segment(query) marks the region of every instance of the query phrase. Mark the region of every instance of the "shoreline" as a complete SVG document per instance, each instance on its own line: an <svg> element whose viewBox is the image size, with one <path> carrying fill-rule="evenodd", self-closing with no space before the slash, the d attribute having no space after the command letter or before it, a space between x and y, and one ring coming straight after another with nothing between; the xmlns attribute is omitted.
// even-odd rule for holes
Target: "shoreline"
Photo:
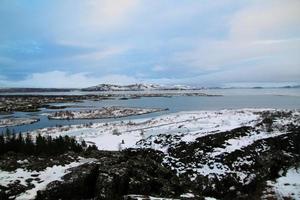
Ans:
<svg viewBox="0 0 300 200"><path fill-rule="evenodd" d="M133 107L129 107L114 106L110 107L104 107L100 109L89 110L73 111L60 111L53 113L48 114L48 119L51 120L72 120L101 119L108 119L112 118L114 119L123 118L131 116L137 116L142 115L159 112L167 111L170 109L166 108L147 108ZM115 112L113 111L120 112L124 111L130 112L134 112L132 113L128 113L120 114L116 113L116 114L111 113L111 112ZM106 111L106 113L101 113L101 111ZM70 113L67 115L65 114ZM86 115L85 117L82 116Z"/></svg>
<svg viewBox="0 0 300 200"><path fill-rule="evenodd" d="M1 119L0 120L0 128L8 128L14 126L19 126L33 124L41 120L37 118L3 118Z"/></svg>
<svg viewBox="0 0 300 200"><path fill-rule="evenodd" d="M198 96L217 97L222 95L211 95L200 92L198 93L156 93L124 94L115 94L111 93L105 94L95 94L73 95L14 95L0 95L0 115L5 113L22 112L37 112L41 110L39 109L51 107L52 106L48 104L56 103L54 104L61 103L76 103L81 102L87 100L93 101L114 100L124 100L143 98L167 97L184 96Z"/></svg>
<svg viewBox="0 0 300 200"><path fill-rule="evenodd" d="M27 169L40 168L39 158L11 154L7 157L3 157L5 162L0 162L0 166L7 167L7 163L13 163L12 171L6 170L0 170L5 176L1 181L6 184L12 180L13 184L4 189L9 192L13 192L12 188L19 187L20 181L25 187L29 187L26 181L36 184L35 189L28 188L28 191L36 191L31 195L38 195L51 196L56 189L62 187L78 186L82 182L82 178L78 174L83 173L101 179L101 187L111 186L110 177L116 177L116 172L122 172L116 180L119 184L120 179L125 185L131 178L138 181L145 186L149 186L148 179L140 178L136 179L136 173L129 173L133 170L145 170L140 177L145 175L152 180L161 180L163 185L168 184L169 179L163 180L162 172L167 172L173 180L181 180L173 183L176 187L185 189L171 195L169 189L163 192L160 197L178 198L187 193L194 197L211 196L216 198L229 197L248 197L254 193L259 196L264 196L267 185L265 183L273 178L281 177L277 173L281 170L296 166L299 156L296 149L299 141L300 111L284 109L223 109L225 110L179 112L171 114L167 114L152 118L118 121L114 122L86 124L39 129L29 133L33 138L40 134L45 137L50 136L54 138L61 136L75 137L78 142L83 141L90 145L95 144L100 150L84 155L94 159L92 163L79 165L68 174L59 176L63 181L49 183L47 186L31 180L29 176L37 176L42 183L45 170L56 171L58 166L54 164L60 160L68 158L67 164L75 161L81 154L66 153L58 158L54 157L43 157L43 167L40 172L29 173ZM27 172L28 177L15 177L15 174ZM144 194L136 190L132 190L127 194ZM65 191L59 191L54 195L65 195ZM89 182L89 187L95 187L96 182ZM160 167L149 172L153 165ZM162 170L159 174L155 173L157 169ZM103 166L103 159L107 165ZM148 193L155 197L155 193ZM17 195L26 195L24 192ZM103 172L109 174L103 176ZM183 180L184 186L180 185Z"/></svg>

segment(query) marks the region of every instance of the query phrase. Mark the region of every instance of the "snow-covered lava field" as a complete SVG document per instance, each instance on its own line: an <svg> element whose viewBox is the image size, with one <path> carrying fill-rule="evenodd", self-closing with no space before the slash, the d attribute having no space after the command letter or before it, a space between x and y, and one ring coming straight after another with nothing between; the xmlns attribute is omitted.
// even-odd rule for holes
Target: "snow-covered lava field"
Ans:
<svg viewBox="0 0 300 200"><path fill-rule="evenodd" d="M185 181L187 189L186 193L191 193L190 197L197 199L197 195L210 196L221 200L225 194L227 199L238 197L242 199L300 199L299 184L299 172L295 169L299 165L300 135L299 131L300 121L300 110L251 109L240 109L238 110L201 111L174 113L153 118L89 124L75 125L40 129L32 132L33 136L39 134L44 136L49 135L53 137L61 135L73 136L79 141L85 140L88 144L95 144L99 150L118 151L129 149L137 150L142 149L152 149L162 156L160 164L165 167L172 170L179 179ZM12 180L11 175L22 184L26 184L23 179L16 175L5 171L1 171L0 185L5 186ZM16 173L26 173L21 169L17 169ZM279 179L283 176L288 171L286 178ZM41 178L45 172L38 173ZM290 177L290 173L295 174Z"/></svg>
<svg viewBox="0 0 300 200"><path fill-rule="evenodd" d="M96 144L99 149L112 151L127 148L138 148L145 147L167 152L170 146L181 142L190 143L196 141L196 139L232 130L236 128L248 126L253 127L257 125L262 119L261 114L265 112L277 112L276 110L254 109L243 109L239 110L204 111L186 112L181 112L173 114L165 115L159 117L146 119L130 120L113 122L76 125L40 129L32 132L33 134L50 135L54 136L63 135L75 136L79 140L84 140L88 142ZM255 132L251 133L246 136L232 139L226 143L230 144L225 150L220 148L215 150L213 155L217 155L217 152L223 153L230 152L249 145L255 141L266 138L279 136L287 133L278 131L271 134L265 132ZM300 121L300 116L299 111L294 111L288 119L284 118L277 119L274 123L279 126L283 126L289 123L294 123L299 125ZM280 112L293 112L291 111L277 111Z"/></svg>
<svg viewBox="0 0 300 200"><path fill-rule="evenodd" d="M131 108L123 107L114 106L110 107L104 107L100 109L91 110L71 111L61 111L48 114L48 118L51 119L58 119L62 120L66 119L70 120L71 119L94 119L115 118L128 117L126 116L139 115L146 114L156 112L164 111L167 109L147 108L141 108L129 107Z"/></svg>
<svg viewBox="0 0 300 200"><path fill-rule="evenodd" d="M2 118L4 119L0 119L0 127L3 127L16 126L30 124L34 123L38 121L38 119L32 118Z"/></svg>

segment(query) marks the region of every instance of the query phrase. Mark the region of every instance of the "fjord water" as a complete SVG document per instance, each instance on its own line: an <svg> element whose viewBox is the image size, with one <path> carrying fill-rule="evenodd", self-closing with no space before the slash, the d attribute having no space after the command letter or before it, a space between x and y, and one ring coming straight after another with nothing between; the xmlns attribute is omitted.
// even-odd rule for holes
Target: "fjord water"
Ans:
<svg viewBox="0 0 300 200"><path fill-rule="evenodd" d="M79 124L99 122L105 122L119 120L127 120L141 118L149 118L164 114L184 111L207 110L233 109L252 108L264 108L287 109L300 109L300 89L214 89L210 90L206 90L200 91L209 94L219 94L224 96L185 96L163 97L145 97L138 99L118 100L86 101L78 103L72 103L70 108L53 110L43 109L40 112L30 113L17 112L9 116L0 116L3 117L35 117L40 119L40 121L33 124L12 127L8 128L17 132L23 132L30 131L41 128L65 125ZM54 112L61 110L75 110L96 109L105 106L116 106L135 107L158 108L167 108L170 110L157 113L153 113L144 115L126 117L114 119L98 119L76 120L49 120L45 113ZM7 128L0 128L0 133L6 129ZM54 93L57 95L62 95L62 93ZM81 92L79 94L87 94Z"/></svg>

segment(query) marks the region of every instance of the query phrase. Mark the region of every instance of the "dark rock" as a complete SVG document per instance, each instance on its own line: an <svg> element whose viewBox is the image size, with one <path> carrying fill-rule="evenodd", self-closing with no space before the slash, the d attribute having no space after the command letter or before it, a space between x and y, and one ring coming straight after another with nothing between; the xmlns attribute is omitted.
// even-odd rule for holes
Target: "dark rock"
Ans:
<svg viewBox="0 0 300 200"><path fill-rule="evenodd" d="M169 169L161 165L163 153L152 150L146 149L144 150L128 150L121 152L104 152L98 151L98 156L95 150L93 154L98 161L94 163L88 163L71 169L71 172L63 177L63 181L57 181L50 183L44 191L39 191L36 199L49 199L101 199L105 200L116 199L123 199L123 195L134 194L138 194L167 197L177 197L184 192L184 188L176 174Z"/></svg>
<svg viewBox="0 0 300 200"><path fill-rule="evenodd" d="M71 173L68 174L63 177L63 181L55 181L49 184L48 184L47 188L43 191L39 191L37 195L36 199L40 200L44 200L49 199L47 200L64 199L92 199L95 195L95 185L98 173L98 165L94 163L89 163L70 169Z"/></svg>
<svg viewBox="0 0 300 200"><path fill-rule="evenodd" d="M99 175L96 188L98 199L121 199L124 195L131 194L141 194L148 195L167 196L171 197L178 196L183 191L178 178L175 174L165 167L161 166L160 162L156 162L163 159L159 156L162 154L151 150L145 150L133 151L129 150L124 152L124 157L119 157L119 162L109 167L102 166L100 165Z"/></svg>

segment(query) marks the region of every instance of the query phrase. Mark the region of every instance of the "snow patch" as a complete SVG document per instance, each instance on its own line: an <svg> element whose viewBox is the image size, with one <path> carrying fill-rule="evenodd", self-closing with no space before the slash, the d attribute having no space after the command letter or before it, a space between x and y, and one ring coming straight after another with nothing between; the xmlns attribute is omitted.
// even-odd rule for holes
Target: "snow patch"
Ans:
<svg viewBox="0 0 300 200"><path fill-rule="evenodd" d="M33 180L30 183L34 185L34 188L27 190L26 192L21 194L16 197L17 200L30 199L34 199L37 193L37 191L45 189L48 184L54 181L61 181L63 176L69 173L68 169L82 165L82 164L94 161L94 159L79 158L81 159L77 162L73 162L67 165L55 165L51 167L47 167L45 170L41 171L29 171L22 168L19 168L14 171L11 172L7 171L0 171L1 176L0 177L0 185L5 187L9 187L10 185L11 184L18 183L27 187L28 183L26 180L31 179Z"/></svg>
<svg viewBox="0 0 300 200"><path fill-rule="evenodd" d="M284 176L280 177L274 181L268 181L267 184L268 186L272 187L276 194L278 198L278 199L282 199L282 200L289 197L296 200L300 200L300 169L292 168L293 169L289 169Z"/></svg>

